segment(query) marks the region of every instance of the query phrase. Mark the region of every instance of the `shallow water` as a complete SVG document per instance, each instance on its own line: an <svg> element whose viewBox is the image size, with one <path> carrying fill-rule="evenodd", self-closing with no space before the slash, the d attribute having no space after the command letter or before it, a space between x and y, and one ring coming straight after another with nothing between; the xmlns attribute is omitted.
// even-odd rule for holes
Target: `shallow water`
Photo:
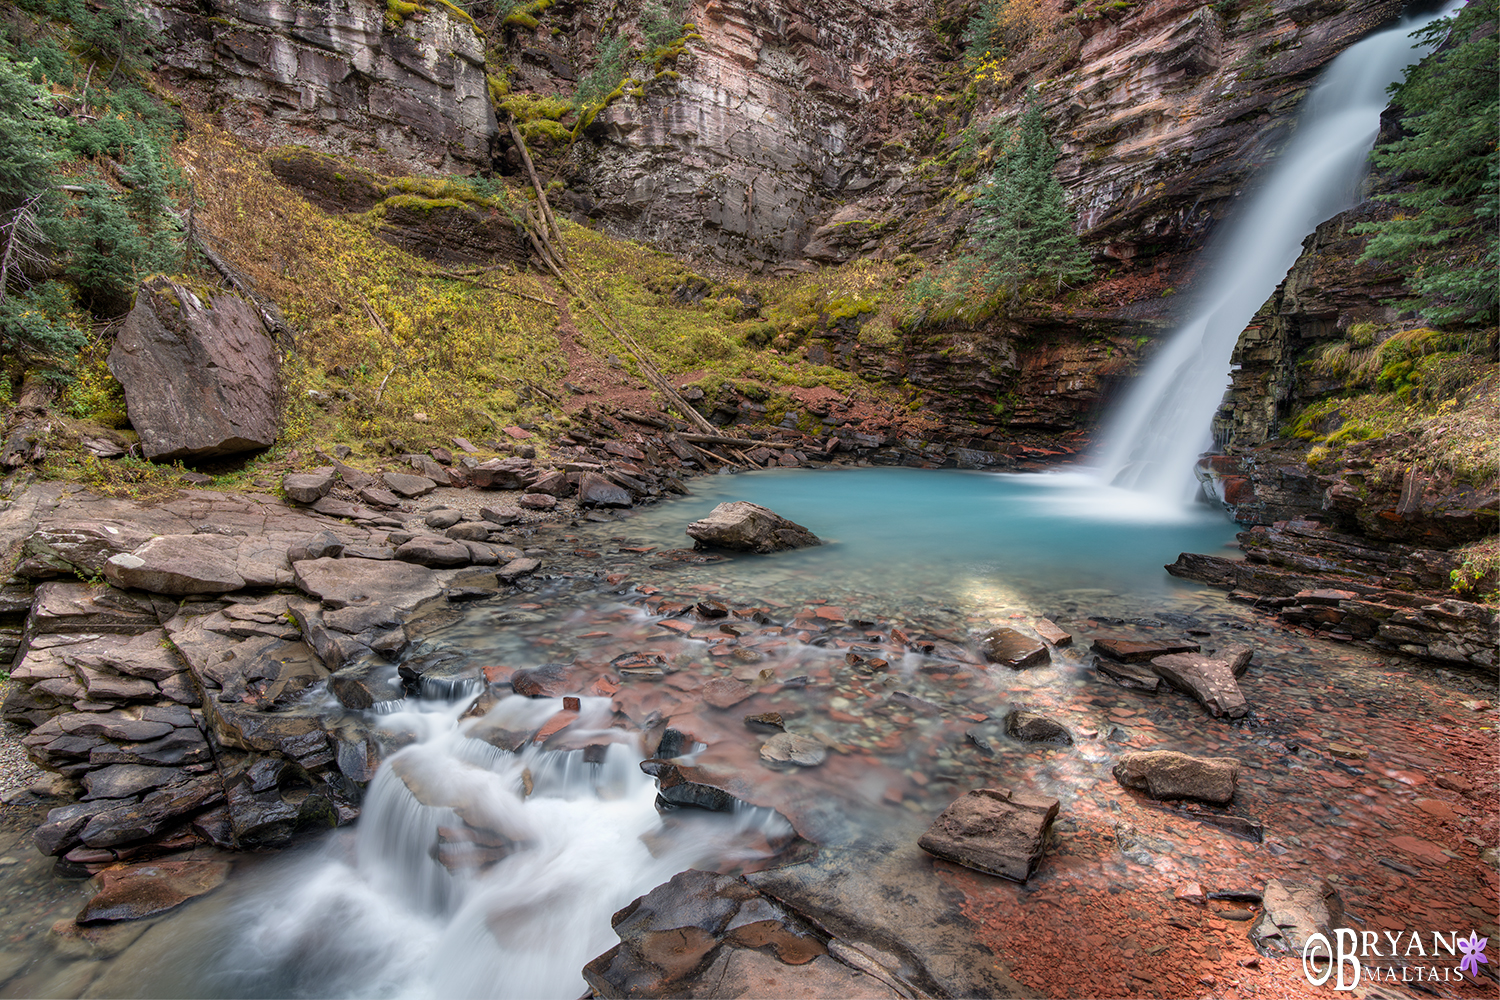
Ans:
<svg viewBox="0 0 1500 1000"><path fill-rule="evenodd" d="M1184 878L1225 889L1259 885L1268 875L1339 874L1350 907L1371 917L1389 898L1433 921L1493 926L1475 842L1493 842L1494 813L1432 785L1438 774L1459 773L1493 740L1489 720L1458 706L1484 683L1280 629L1215 591L1170 579L1160 567L1182 551L1214 551L1229 543L1235 527L1209 508L1151 513L1076 476L1012 476L869 469L826 472L788 471L696 479L693 497L645 509L625 521L567 529L548 539L564 571L520 594L434 615L421 629L417 653L452 651L496 674L553 661L572 666L581 717L557 736L572 746L613 742L603 764L536 746L517 758L466 737L461 705L407 704L383 721L416 737L373 782L360 823L295 852L242 862L229 886L155 923L116 959L95 962L49 953L30 927L41 961L0 989L7 996L579 996L581 963L615 943L608 915L686 866L738 870L772 848L781 831L768 814L659 818L633 733L660 717L707 744L696 763L731 775L740 799L780 810L803 835L823 845L878 849L912 840L951 799L976 786L1028 786L1062 801L1057 841L1026 890L939 866L936 873L963 894L965 911L1022 980L1067 996L1150 992L1136 980L1099 978L1108 969L1163 976L1158 992L1179 995L1154 936L1177 934L1146 914ZM1209 649L1248 640L1258 653L1242 684L1253 714L1232 725L1172 691L1153 696L1119 688L1093 670L1087 639L1105 633L1174 640L1189 634ZM1265 823L1263 844L1233 837L1183 812L1146 807L1112 780L1110 764L1119 751L1151 747L1239 756L1247 774L1232 812ZM804 551L699 562L685 548L684 525L731 498L757 501L811 528L829 544ZM1079 637L1046 666L1018 672L985 666L968 643L973 631L997 622L1025 629L1048 613ZM526 845L494 865L452 875L433 860L438 828L459 816ZM742 715L769 711L831 748L822 766L790 772L767 768ZM1046 713L1074 733L1070 748L1020 745L999 731L1006 711L1023 705ZM485 723L533 729L562 711L561 698L500 700ZM755 691L723 712L701 703L704 681L733 676ZM704 597L727 603L740 636L690 611ZM610 665L624 654L661 664L662 676L628 678ZM1237 976L1234 947L1244 954L1244 925L1234 924L1214 950ZM1368 762L1333 761L1325 749L1334 740L1371 748ZM1085 927L1106 942L1081 959L1072 932ZM1055 898L1069 915L1038 924L1037 904ZM1435 795L1458 803L1440 823L1424 810ZM405 787L419 787L434 805L420 806Z"/></svg>

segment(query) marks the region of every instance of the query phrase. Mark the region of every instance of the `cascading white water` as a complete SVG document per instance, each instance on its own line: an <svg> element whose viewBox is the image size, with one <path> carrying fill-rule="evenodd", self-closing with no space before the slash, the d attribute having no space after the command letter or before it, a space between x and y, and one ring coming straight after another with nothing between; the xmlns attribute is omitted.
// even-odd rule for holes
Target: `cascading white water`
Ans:
<svg viewBox="0 0 1500 1000"><path fill-rule="evenodd" d="M208 979L227 995L543 998L571 999L585 993L581 967L618 942L609 924L612 913L684 869L719 865L765 856L756 846L791 836L791 826L773 810L744 807L731 815L685 810L665 821L655 807L656 785L639 767L640 756L610 724L610 699L584 697L579 719L567 731L583 740L611 743L602 761L588 762L581 750L508 753L470 735L475 723L460 718L473 697L458 703L415 702L380 721L416 739L382 764L367 793L352 859L334 847L303 860L271 890L258 892L235 907L233 948ZM480 724L518 733L537 729L562 708L561 699L503 699ZM454 829L480 834L476 841L453 843ZM438 862L442 850L455 847L453 869Z"/></svg>
<svg viewBox="0 0 1500 1000"><path fill-rule="evenodd" d="M1190 502L1197 488L1192 471L1197 456L1212 446L1210 424L1227 388L1231 355L1241 332L1298 258L1303 239L1325 220L1353 206L1378 129L1389 86L1429 50L1413 46L1409 33L1442 15L1436 13L1405 20L1352 46L1334 60L1308 97L1291 142L1259 189L1240 210L1212 254L1210 282L1198 297L1199 306L1150 363L1106 427L1097 465L1102 481L1146 495L1167 514Z"/></svg>

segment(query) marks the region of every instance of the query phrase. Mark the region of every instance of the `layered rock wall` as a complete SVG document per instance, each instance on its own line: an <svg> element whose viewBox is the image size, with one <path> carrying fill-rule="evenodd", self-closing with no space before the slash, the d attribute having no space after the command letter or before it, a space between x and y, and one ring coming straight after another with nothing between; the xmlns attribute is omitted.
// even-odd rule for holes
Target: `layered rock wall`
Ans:
<svg viewBox="0 0 1500 1000"><path fill-rule="evenodd" d="M439 2L393 26L387 22L387 5L366 0L330 0L318 4L293 0L168 0L149 11L163 31L159 43L164 71L200 109L217 113L228 129L260 145L304 145L327 153L354 156L382 168L409 172L470 172L489 168L498 132L487 91L483 42L471 20Z"/></svg>

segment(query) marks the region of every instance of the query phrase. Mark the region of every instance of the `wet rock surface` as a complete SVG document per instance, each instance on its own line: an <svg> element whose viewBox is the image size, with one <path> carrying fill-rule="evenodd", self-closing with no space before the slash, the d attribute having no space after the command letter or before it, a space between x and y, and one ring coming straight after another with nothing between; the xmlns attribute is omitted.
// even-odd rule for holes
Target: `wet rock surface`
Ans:
<svg viewBox="0 0 1500 1000"><path fill-rule="evenodd" d="M919 846L930 854L990 874L1003 876L1014 881L1025 882L1041 859L1049 827L1058 814L1059 801L1023 791L981 789L970 792L946 808L919 841Z"/></svg>
<svg viewBox="0 0 1500 1000"><path fill-rule="evenodd" d="M822 544L820 540L805 528L781 517L765 507L744 501L719 504L707 517L687 525L687 534L695 540L695 547L762 553L768 553Z"/></svg>
<svg viewBox="0 0 1500 1000"><path fill-rule="evenodd" d="M45 726L37 752L97 786L134 774L111 767L179 768L220 760L219 768L117 799L60 804L38 838L83 874L118 862L143 840L113 840L153 829L154 843L279 844L355 814L344 782L368 782L384 750L348 716L305 714L304 698L333 677L332 652L346 642L347 668L409 668L414 678L444 677L443 647L484 665L489 698L526 686L515 671L565 663L566 682L537 698L605 699L621 732L664 726L680 734L674 759L657 774L666 808L774 807L820 847L816 859L746 876L755 889L816 930L829 954L789 966L770 947L720 943L708 967L732 979L747 967L785 993L865 980L816 978L825 968L935 995L1026 995L1062 974L1104 996L1138 992L1131 970L1188 988L1204 973L1269 985L1271 970L1242 967L1259 903L1230 900L1250 921L1199 908L1189 920L1171 909L1176 882L1188 874L1208 892L1263 885L1267 864L1336 872L1366 919L1378 911L1384 879L1422 879L1421 920L1472 905L1472 877L1491 878L1459 833L1462 815L1481 814L1494 795L1481 776L1486 746L1479 690L1463 694L1401 660L1375 661L1367 650L1313 643L1209 592L1149 605L1101 593L1053 597L1046 616L1087 647L1098 638L1171 646L1197 642L1215 659L1239 643L1255 647L1255 666L1239 678L1250 709L1242 719L1211 721L1191 698L1126 689L1099 675L1086 649L1053 648L1050 671L996 671L967 640L982 623L1011 618L1040 634L1034 611L977 602L919 611L893 605L881 586L829 588L813 569L784 571L770 587L725 582L725 565L663 559L658 538L603 524L524 539L547 565L464 610L415 619L383 601L237 593L182 605L129 592L44 582L27 655L40 672L25 688ZM1000 780L1059 800L1048 849L1021 899L998 878L929 857L915 845L928 821L968 790ZM1120 754L1161 747L1245 762L1234 806L1265 827L1260 843L1229 830L1221 810L1182 799L1166 809L1124 790L1109 772ZM1022 704L1070 731L1073 745L1021 748L1003 733L1007 712ZM177 703L188 715L147 714L123 682L183 679L202 705ZM779 729L816 739L827 755L817 767L767 768L760 754ZM580 746L600 737L573 733L567 707L546 724L491 737L495 745ZM288 546L326 529L357 547L388 527L319 521L286 534ZM47 549L84 562L110 552L98 533ZM419 650L385 659L370 643L400 626ZM454 865L492 849L460 835L440 851ZM1215 949L1221 958L1175 956L1184 936ZM987 754L964 734L985 727L1004 752ZM91 711L88 669L113 708ZM1103 938L1086 962L1075 954L1080 934ZM853 832L876 827L903 833L875 844ZM738 699L725 710L708 701L721 688ZM312 562L393 564L341 555ZM1125 666L1161 681L1148 660Z"/></svg>
<svg viewBox="0 0 1500 1000"><path fill-rule="evenodd" d="M1156 799L1192 799L1224 805L1233 798L1238 780L1240 762L1233 758L1201 758L1169 750L1132 752L1124 755L1114 764L1113 773L1123 786L1141 790Z"/></svg>

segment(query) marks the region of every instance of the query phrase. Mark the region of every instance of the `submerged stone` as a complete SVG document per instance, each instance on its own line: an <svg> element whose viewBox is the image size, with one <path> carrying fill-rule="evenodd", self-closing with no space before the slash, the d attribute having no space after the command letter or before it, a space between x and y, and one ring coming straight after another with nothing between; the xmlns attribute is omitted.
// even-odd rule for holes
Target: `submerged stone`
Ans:
<svg viewBox="0 0 1500 1000"><path fill-rule="evenodd" d="M1044 851L1047 831L1059 810L1058 800L1022 792L994 789L978 789L968 793L948 806L918 842L922 849L935 856L977 870L1023 883L1034 870Z"/></svg>
<svg viewBox="0 0 1500 1000"><path fill-rule="evenodd" d="M1195 799L1216 804L1227 804L1235 794L1240 764L1238 759L1229 757L1201 758L1170 750L1128 752L1119 758L1113 768L1113 774L1122 786L1143 791L1153 799Z"/></svg>
<svg viewBox="0 0 1500 1000"><path fill-rule="evenodd" d="M1045 643L1007 627L997 627L982 633L978 639L986 659L992 663L1019 669L1050 663L1050 654Z"/></svg>

